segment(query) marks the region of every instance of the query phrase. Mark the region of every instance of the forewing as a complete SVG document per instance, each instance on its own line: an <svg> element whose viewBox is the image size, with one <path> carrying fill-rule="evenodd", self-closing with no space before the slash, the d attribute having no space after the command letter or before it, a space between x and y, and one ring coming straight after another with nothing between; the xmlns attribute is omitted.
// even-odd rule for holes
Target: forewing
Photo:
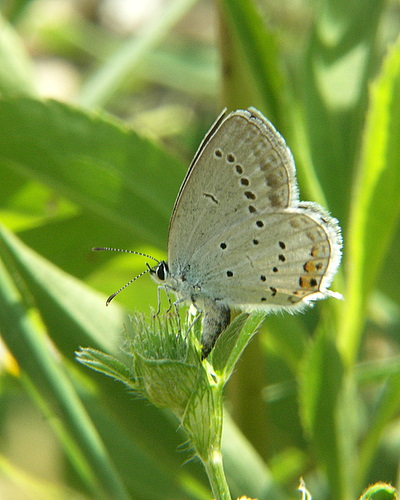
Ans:
<svg viewBox="0 0 400 500"><path fill-rule="evenodd" d="M298 204L298 197L293 158L283 139L270 123L255 109L251 108L246 111L236 111L224 118L220 116L207 135L200 147L185 179L178 196L171 219L168 244L168 259L173 274L179 271L173 266L187 267L188 263L193 264L193 254L210 239L241 222L248 223L259 214L271 213Z"/></svg>

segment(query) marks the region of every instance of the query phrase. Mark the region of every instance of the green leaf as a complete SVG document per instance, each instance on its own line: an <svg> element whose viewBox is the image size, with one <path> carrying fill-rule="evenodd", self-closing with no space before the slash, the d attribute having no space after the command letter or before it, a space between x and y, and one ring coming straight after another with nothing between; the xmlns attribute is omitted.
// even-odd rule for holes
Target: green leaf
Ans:
<svg viewBox="0 0 400 500"><path fill-rule="evenodd" d="M368 487L368 488L363 494L360 498L360 500L397 500L397 492L395 488L389 484L387 484L380 482Z"/></svg>
<svg viewBox="0 0 400 500"><path fill-rule="evenodd" d="M400 171L398 167L400 162L400 103L398 98L400 90L400 38L399 38L388 54L381 72L372 87L359 169L352 198L351 216L347 242L347 254L349 274L345 301L340 325L339 338L340 349L348 361L354 360L358 351L363 325L366 301L375 283L376 277L397 227L400 215Z"/></svg>
<svg viewBox="0 0 400 500"><path fill-rule="evenodd" d="M76 393L47 337L27 309L2 262L0 262L0 315L2 319L1 330L2 337L22 369L22 379L48 418L54 425L55 430L77 471L81 476L88 490L98 495L101 491L112 493L116 498L127 499L128 496L117 472L114 468L99 436Z"/></svg>
<svg viewBox="0 0 400 500"><path fill-rule="evenodd" d="M237 362L247 345L255 334L265 318L265 313L254 313L250 316L246 313L242 313L232 321L223 334L219 337L211 354L212 363L215 370L221 373L226 382L228 381Z"/></svg>
<svg viewBox="0 0 400 500"><path fill-rule="evenodd" d="M375 46L380 15L385 4L384 0L361 0L357 1L331 0L318 3L306 58L302 82L304 95L304 106L307 136L310 144L311 157L331 210L345 228L346 226L354 168L363 125L365 104L367 100L368 82L374 71L375 55Z"/></svg>
<svg viewBox="0 0 400 500"><path fill-rule="evenodd" d="M126 365L124 364L115 357L94 349L88 348L81 348L76 354L77 360L81 363L94 370L120 381L132 389L135 389L133 375Z"/></svg>
<svg viewBox="0 0 400 500"><path fill-rule="evenodd" d="M17 277L16 284L23 280L22 292L30 295L30 300L40 311L42 317L55 340L61 350L72 355L78 345L83 343L97 346L111 352L117 350L121 341L121 331L123 323L128 321L128 317L117 307L110 309L105 308L104 297L90 289L82 283L63 272L21 243L17 238L0 226L0 254L7 263L7 267ZM12 332L16 325L4 317L3 326L6 332Z"/></svg>
<svg viewBox="0 0 400 500"><path fill-rule="evenodd" d="M364 484L366 475L370 469L373 458L378 447L382 436L389 424L398 414L400 407L400 374L398 373L389 377L384 386L379 402L370 420L370 425L361 446L357 473L359 484Z"/></svg>
<svg viewBox="0 0 400 500"><path fill-rule="evenodd" d="M339 441L339 437L342 430L338 425L338 408L339 396L342 389L344 371L341 359L333 343L325 335L321 334L312 345L308 355L304 358L303 370L300 387L300 398L303 423L317 451L318 457L324 465L330 485L330 491L335 491L335 498L344 498L343 494L345 486L342 465L342 457Z"/></svg>
<svg viewBox="0 0 400 500"><path fill-rule="evenodd" d="M223 333L218 338L214 348L210 354L210 358L212 361L213 368L218 372L222 372L226 367L229 359L236 347L239 336L248 317L248 314L244 313L238 316L231 322Z"/></svg>
<svg viewBox="0 0 400 500"><path fill-rule="evenodd" d="M224 96L226 104L233 109L244 108L256 104L266 112L269 118L280 131L284 128L283 123L286 97L285 92L285 82L278 58L276 42L272 34L268 30L254 1L244 0L219 0L221 21L221 50L223 59L224 75Z"/></svg>
<svg viewBox="0 0 400 500"><path fill-rule="evenodd" d="M119 230L160 246L165 245L170 211L185 168L172 157L148 140L141 138L121 124L105 116L90 115L63 104L52 101L42 102L26 99L0 101L0 166L4 169L18 175L27 181L33 180L44 184L57 195L67 198L81 209L116 226ZM0 191L1 196L7 196L8 185L1 184ZM153 181L162 178L162 183Z"/></svg>
<svg viewBox="0 0 400 500"><path fill-rule="evenodd" d="M19 36L0 14L0 96L5 97L24 95L31 95L35 94L33 83L33 68Z"/></svg>

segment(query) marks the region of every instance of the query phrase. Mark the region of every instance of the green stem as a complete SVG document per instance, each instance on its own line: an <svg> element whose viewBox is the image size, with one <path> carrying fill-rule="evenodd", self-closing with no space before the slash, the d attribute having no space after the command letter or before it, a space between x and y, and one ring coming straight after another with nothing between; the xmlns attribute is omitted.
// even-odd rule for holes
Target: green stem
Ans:
<svg viewBox="0 0 400 500"><path fill-rule="evenodd" d="M231 500L231 496L224 472L222 460L222 453L218 450L211 451L206 459L201 458L207 474L212 490L215 500Z"/></svg>

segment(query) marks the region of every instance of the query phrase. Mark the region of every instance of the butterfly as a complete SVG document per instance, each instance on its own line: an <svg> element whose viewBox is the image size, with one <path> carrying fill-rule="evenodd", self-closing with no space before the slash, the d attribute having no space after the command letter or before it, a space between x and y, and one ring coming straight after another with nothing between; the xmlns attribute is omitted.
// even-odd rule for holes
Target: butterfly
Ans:
<svg viewBox="0 0 400 500"><path fill-rule="evenodd" d="M339 295L328 290L341 259L342 238L338 221L330 216L320 205L310 202L300 202L293 157L283 138L266 118L255 108L228 113L224 110L212 126L197 150L178 194L170 221L168 241L168 259L148 268L153 279L162 287L175 293L179 301L189 301L203 314L202 345L202 359L206 358L211 351L218 337L229 324L231 309L268 311L300 309L316 300Z"/></svg>

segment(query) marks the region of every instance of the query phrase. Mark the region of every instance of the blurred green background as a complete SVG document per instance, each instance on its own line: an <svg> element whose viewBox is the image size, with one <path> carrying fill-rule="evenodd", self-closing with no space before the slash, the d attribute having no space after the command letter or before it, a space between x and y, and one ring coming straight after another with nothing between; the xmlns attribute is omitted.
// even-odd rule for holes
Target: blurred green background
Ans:
<svg viewBox="0 0 400 500"><path fill-rule="evenodd" d="M399 282L400 144L400 7L399 1L363 0L282 0L209 0L2 0L0 10L0 499L76 498L209 499L211 495L204 472L185 447L185 438L171 415L134 398L125 388L78 365L73 354L80 346L93 346L118 355L131 310L148 311L157 304L156 287L146 275L129 287L106 310L105 298L145 269L145 259L132 255L91 253L92 246L113 246L165 258L170 214L182 180L199 143L224 105L230 110L252 106L259 108L284 136L296 159L301 199L318 201L340 220L344 238L343 263L332 288L344 295L344 301L329 299L302 314L270 316L243 356L226 392L224 460L232 495L265 498L300 499L297 488L301 475L314 499L357 499L368 484L381 480L400 485L400 286Z"/></svg>

